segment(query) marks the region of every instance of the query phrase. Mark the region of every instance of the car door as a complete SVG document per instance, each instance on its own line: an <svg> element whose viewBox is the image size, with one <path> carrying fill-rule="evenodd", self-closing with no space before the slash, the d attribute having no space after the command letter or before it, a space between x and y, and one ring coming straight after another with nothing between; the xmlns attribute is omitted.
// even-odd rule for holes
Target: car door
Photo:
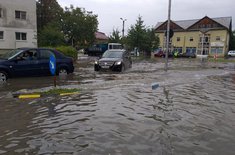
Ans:
<svg viewBox="0 0 235 155"><path fill-rule="evenodd" d="M40 67L38 65L38 60L36 56L37 54L37 50L35 49L30 49L22 52L10 61L10 67L12 71L13 76L37 76L40 69ZM30 52L30 56L29 54Z"/></svg>
<svg viewBox="0 0 235 155"><path fill-rule="evenodd" d="M48 75L52 74L50 73L50 69L49 65L50 57L53 53L51 49L39 49L39 57L40 71L42 75Z"/></svg>

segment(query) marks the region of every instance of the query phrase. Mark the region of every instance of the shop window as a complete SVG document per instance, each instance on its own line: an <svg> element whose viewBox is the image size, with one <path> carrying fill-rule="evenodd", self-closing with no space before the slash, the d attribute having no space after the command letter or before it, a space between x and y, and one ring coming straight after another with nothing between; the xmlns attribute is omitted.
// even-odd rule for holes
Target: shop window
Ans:
<svg viewBox="0 0 235 155"><path fill-rule="evenodd" d="M186 47L186 53L194 53L195 55L196 51L196 47Z"/></svg>
<svg viewBox="0 0 235 155"><path fill-rule="evenodd" d="M178 53L182 53L182 47L175 47L174 49L175 53L177 50Z"/></svg>
<svg viewBox="0 0 235 155"><path fill-rule="evenodd" d="M212 47L211 50L211 54L223 54L223 47Z"/></svg>

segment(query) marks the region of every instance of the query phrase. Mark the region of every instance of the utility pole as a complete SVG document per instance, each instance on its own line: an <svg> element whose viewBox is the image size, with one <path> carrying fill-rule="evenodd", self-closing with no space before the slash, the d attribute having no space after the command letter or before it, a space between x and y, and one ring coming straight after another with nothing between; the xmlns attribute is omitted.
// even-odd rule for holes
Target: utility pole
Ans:
<svg viewBox="0 0 235 155"><path fill-rule="evenodd" d="M119 18L121 19L123 23L122 26L123 26L122 31L122 39L124 36L124 29L125 21L127 21L127 19Z"/></svg>
<svg viewBox="0 0 235 155"><path fill-rule="evenodd" d="M167 38L166 45L166 49L165 64L165 71L167 71L168 67L168 56L169 48L170 34L170 24L171 10L171 0L169 0L168 12L168 16L167 29L167 36L166 40Z"/></svg>

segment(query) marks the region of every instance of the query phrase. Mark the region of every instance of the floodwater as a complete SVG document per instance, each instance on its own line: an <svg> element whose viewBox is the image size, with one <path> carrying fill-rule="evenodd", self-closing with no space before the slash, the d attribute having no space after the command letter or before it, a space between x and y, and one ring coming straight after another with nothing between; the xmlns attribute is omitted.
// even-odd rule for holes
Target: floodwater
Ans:
<svg viewBox="0 0 235 155"><path fill-rule="evenodd" d="M234 155L235 151L235 63L219 63L201 62L196 59L175 59L169 61L169 70L165 73L163 59L145 60L133 63L133 67L121 74L108 72L100 73L94 72L92 65L78 65L74 75L57 81L58 87L68 87L81 89L81 93L69 96L52 96L35 99L26 99L22 100L12 97L12 93L48 89L53 87L53 77L28 78L10 79L8 83L0 86L0 154L49 155ZM159 85L154 91L151 86L155 83Z"/></svg>

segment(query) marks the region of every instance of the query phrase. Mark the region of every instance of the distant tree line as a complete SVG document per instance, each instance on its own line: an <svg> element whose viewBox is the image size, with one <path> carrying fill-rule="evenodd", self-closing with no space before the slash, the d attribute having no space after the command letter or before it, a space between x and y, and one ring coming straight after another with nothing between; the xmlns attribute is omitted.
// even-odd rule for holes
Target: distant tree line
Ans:
<svg viewBox="0 0 235 155"><path fill-rule="evenodd" d="M63 8L58 4L57 0L37 0L37 20L38 38L38 42L39 46L54 46L69 45L75 47L81 48L85 48L93 44L95 40L95 33L98 29L98 21L97 19L98 15L96 15L91 12L87 11L83 8L76 7L75 9L73 5ZM118 42L124 44L127 48L131 50L136 48L140 51L144 51L148 55L155 49L159 46L159 38L155 34L154 28L150 28L145 26L141 16L139 16L137 20L135 25L131 25L131 26L128 30L128 34L122 38L118 29L114 29L112 33L109 37L109 42ZM229 49L234 51L235 47L235 30L231 33Z"/></svg>
<svg viewBox="0 0 235 155"><path fill-rule="evenodd" d="M97 15L95 15L91 12L87 11L83 8L76 7L76 8L72 5L63 9L58 3L57 0L37 0L37 14L38 42L39 46L54 46L69 45L75 47L81 48L85 48L91 45L95 42L95 33L98 29L98 24ZM131 26L129 30L127 36L122 38L118 29L114 30L109 37L109 42L118 42L124 44L127 48L131 49L138 48L139 51L145 51L148 55L154 49L158 47L159 43L159 38L156 36L153 28L148 28L145 26L141 16L140 15L136 21L136 24Z"/></svg>

